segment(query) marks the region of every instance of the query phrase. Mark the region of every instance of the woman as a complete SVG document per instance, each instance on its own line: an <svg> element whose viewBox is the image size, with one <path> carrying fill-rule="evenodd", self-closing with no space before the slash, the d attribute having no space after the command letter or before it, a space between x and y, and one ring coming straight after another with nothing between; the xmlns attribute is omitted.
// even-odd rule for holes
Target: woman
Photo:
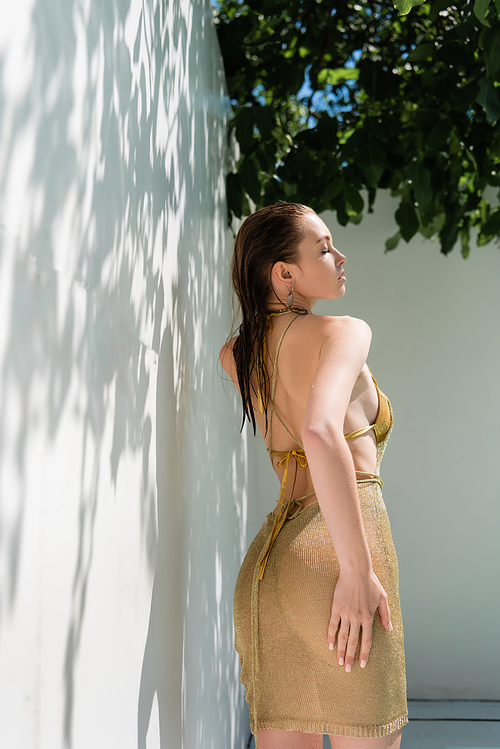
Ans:
<svg viewBox="0 0 500 749"><path fill-rule="evenodd" d="M235 240L231 279L242 310L239 334L222 347L220 361L242 396L244 418L260 428L281 485L278 503L249 548L237 580L234 605L235 637L256 746L260 749L315 749L322 746L322 734L329 734L332 749L398 749L402 727L407 721L402 624L399 605L397 562L381 492L380 463L392 426L392 410L366 365L371 336L368 324L355 318L312 315L317 299L335 299L345 294L344 257L333 245L329 230L313 210L301 205L284 203L261 209L244 221Z"/></svg>

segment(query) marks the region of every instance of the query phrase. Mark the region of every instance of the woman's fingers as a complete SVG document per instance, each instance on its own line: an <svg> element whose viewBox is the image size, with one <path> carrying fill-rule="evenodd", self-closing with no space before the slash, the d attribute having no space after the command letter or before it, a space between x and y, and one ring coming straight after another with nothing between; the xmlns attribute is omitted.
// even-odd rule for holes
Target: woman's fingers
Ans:
<svg viewBox="0 0 500 749"><path fill-rule="evenodd" d="M335 614L332 610L332 613L328 629L328 646L330 650L334 650L336 639L337 633L340 622L340 614Z"/></svg>
<svg viewBox="0 0 500 749"><path fill-rule="evenodd" d="M346 654L349 638L350 631L349 626L349 622L342 621L338 635L337 642L337 660L340 666L344 666L346 658Z"/></svg>
<svg viewBox="0 0 500 749"><path fill-rule="evenodd" d="M345 663L345 671L349 673L354 662L356 650L358 645L360 632L360 626L359 619L357 618L351 621L344 661Z"/></svg>
<svg viewBox="0 0 500 749"><path fill-rule="evenodd" d="M384 593L381 598L378 608L381 622L384 627L387 631L392 631L393 627L391 622L390 607L389 609L388 598L384 590Z"/></svg>
<svg viewBox="0 0 500 749"><path fill-rule="evenodd" d="M392 631L387 593L374 573L367 580L361 580L361 585L354 583L347 577L340 576L335 590L330 622L328 629L328 644L331 651L337 645L337 662L344 667L346 672L350 672L354 663L356 652L359 645L359 663L362 669L367 665L372 644L373 617L378 608L381 622L387 631Z"/></svg>
<svg viewBox="0 0 500 749"><path fill-rule="evenodd" d="M362 626L362 634L360 652L359 661L361 668L365 668L367 663L371 648L372 640L372 633L373 619L367 619Z"/></svg>
<svg viewBox="0 0 500 749"><path fill-rule="evenodd" d="M328 634L328 642L330 650L334 649L336 642L337 648L337 660L339 664L344 667L347 672L350 672L353 664L360 635L360 626L358 621L348 617L341 620L340 616L332 617L329 625Z"/></svg>

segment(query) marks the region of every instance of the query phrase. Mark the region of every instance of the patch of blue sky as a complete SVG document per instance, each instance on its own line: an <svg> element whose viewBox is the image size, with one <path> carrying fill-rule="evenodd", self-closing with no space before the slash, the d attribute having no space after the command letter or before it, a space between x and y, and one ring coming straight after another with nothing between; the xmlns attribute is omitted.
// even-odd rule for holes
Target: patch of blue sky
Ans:
<svg viewBox="0 0 500 749"><path fill-rule="evenodd" d="M326 85L325 89L316 91L312 87L309 72L310 74L311 64L305 69L304 81L297 95L297 100L309 105L310 108L318 112L325 112L334 117L340 118L343 112L351 111L353 106L350 100L350 93L357 83L352 80L348 80L340 87L333 88L330 84ZM356 50L344 66L351 69L356 67L357 61L361 58L362 50ZM314 116L310 116L307 123L308 127L313 127L317 124Z"/></svg>
<svg viewBox="0 0 500 749"><path fill-rule="evenodd" d="M266 99L264 93L264 86L261 84L257 85L252 91L252 94L256 100L260 105L261 106L265 106L266 104Z"/></svg>

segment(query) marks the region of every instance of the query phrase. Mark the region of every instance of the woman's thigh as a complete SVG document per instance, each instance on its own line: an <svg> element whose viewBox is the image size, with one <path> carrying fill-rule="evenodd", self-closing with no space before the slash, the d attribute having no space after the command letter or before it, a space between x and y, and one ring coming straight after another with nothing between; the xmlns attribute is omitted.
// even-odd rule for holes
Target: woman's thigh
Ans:
<svg viewBox="0 0 500 749"><path fill-rule="evenodd" d="M258 731L259 749L323 749L323 735L299 732L274 730L267 729ZM332 749L399 749L401 740L401 728L399 730L387 736L379 738L357 738L334 736L329 736Z"/></svg>
<svg viewBox="0 0 500 749"><path fill-rule="evenodd" d="M297 731L285 731L270 729L258 730L258 735L259 749L322 749L323 745L323 735L305 733Z"/></svg>
<svg viewBox="0 0 500 749"><path fill-rule="evenodd" d="M401 741L401 737L402 729L399 730L386 736L378 738L356 738L336 736L330 735L330 739L331 749L399 749Z"/></svg>

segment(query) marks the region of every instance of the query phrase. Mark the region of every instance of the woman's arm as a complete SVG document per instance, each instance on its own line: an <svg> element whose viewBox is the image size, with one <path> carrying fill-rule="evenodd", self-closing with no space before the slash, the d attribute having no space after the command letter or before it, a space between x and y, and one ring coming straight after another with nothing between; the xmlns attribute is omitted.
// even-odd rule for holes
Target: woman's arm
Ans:
<svg viewBox="0 0 500 749"><path fill-rule="evenodd" d="M371 339L371 332L367 324L360 320L346 317L324 319L319 333L323 342L319 361L306 407L302 429L302 437L317 498L332 539L341 569L332 604L332 614L328 634L328 644L332 650L337 639L337 659L350 672L362 628L360 662L363 668L369 656L373 618L378 607L383 626L388 630L392 629L386 594L373 571L360 511L354 465L343 431L345 416L353 388L366 360Z"/></svg>

